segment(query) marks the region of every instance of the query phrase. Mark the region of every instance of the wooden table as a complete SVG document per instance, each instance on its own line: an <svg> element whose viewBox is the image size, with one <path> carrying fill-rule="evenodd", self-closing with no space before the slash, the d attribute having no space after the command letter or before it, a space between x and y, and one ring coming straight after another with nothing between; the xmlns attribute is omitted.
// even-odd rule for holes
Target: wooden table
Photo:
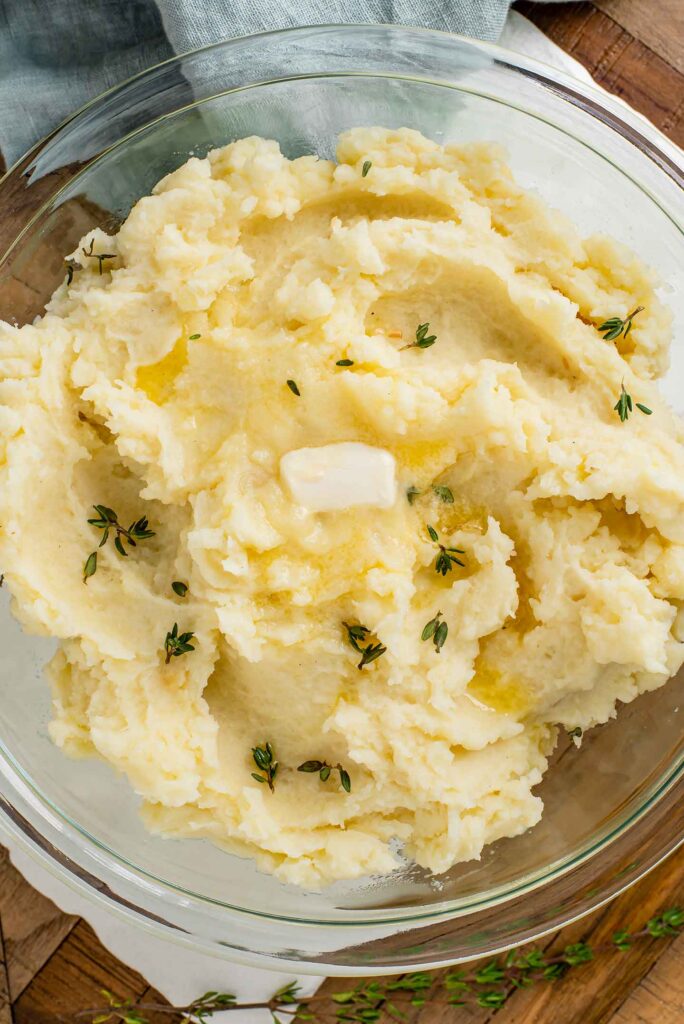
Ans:
<svg viewBox="0 0 684 1024"><path fill-rule="evenodd" d="M52 1024L58 1020L71 1021L79 1010L102 1003L99 990L105 986L118 996L165 1003L135 971L117 961L99 942L85 921L65 915L23 881L0 849L0 1024ZM639 109L673 140L684 147L684 0L597 0L561 5L540 5L521 0L515 7L542 28L553 40L583 63L601 84ZM495 1017L497 1024L683 1024L684 1018L684 935L673 941L648 941L627 955L609 954L573 972L560 983L517 992L501 1011L425 1007L411 1012L409 1024L486 1024ZM684 856L678 854L605 909L545 940L544 946L562 946L581 937L600 943L621 925L639 926L652 914L670 904L684 905ZM181 1019L175 1015L151 1015L151 1024L176 1024ZM334 993L340 982L326 981L323 991ZM234 1024L243 1024L238 1013Z"/></svg>

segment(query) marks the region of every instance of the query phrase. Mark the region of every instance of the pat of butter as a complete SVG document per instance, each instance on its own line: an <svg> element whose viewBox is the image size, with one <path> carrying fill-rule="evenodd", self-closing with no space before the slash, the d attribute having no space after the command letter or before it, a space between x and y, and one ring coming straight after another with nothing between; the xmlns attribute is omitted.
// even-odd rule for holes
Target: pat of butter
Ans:
<svg viewBox="0 0 684 1024"><path fill-rule="evenodd" d="M293 500L311 511L324 511L341 510L358 506L391 507L396 499L395 459L387 450L355 442L344 442L317 447L307 447L287 452L280 460L281 477Z"/></svg>

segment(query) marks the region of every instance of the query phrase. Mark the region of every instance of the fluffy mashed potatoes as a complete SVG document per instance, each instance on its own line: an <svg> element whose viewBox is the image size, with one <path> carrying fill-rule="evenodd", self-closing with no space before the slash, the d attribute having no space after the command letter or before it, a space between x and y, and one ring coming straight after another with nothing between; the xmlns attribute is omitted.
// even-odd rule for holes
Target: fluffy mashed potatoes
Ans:
<svg viewBox="0 0 684 1024"><path fill-rule="evenodd" d="M632 253L602 237L581 238L567 220L518 187L494 145L439 146L413 131L363 128L340 138L337 164L309 156L289 162L273 142L251 137L186 162L137 204L115 238L92 231L72 257L76 267L33 326L0 325L0 561L24 626L62 641L48 671L55 691L52 737L71 756L99 756L129 776L150 827L167 835L207 837L288 881L310 887L396 868L396 850L435 873L480 854L483 845L533 827L543 811L535 790L559 731L589 728L614 716L617 703L664 684L684 659L673 629L684 590L684 469L682 425L660 399L653 381L666 367L671 324L651 274ZM281 478L280 459L290 451L358 441L394 457L397 497L386 507L358 506L317 513L297 503ZM97 503L113 509L125 526L145 515L154 534L120 556L111 538L98 552L97 571L83 583L84 563L103 535L89 520ZM254 778L253 748L269 742L279 765L273 792ZM344 623L367 628L367 642L387 649L361 669ZM347 794L334 770L327 782L296 767L313 758L346 768L352 787ZM173 625L194 635L194 649L165 663L165 637ZM596 328L608 317L624 317L641 304L631 331L610 342ZM441 649L422 630L438 613L449 629ZM636 404L625 423L614 409L622 383ZM463 552L444 574L435 570L441 544ZM429 324L430 348L413 345L420 324ZM188 584L185 598L172 591L173 580Z"/></svg>

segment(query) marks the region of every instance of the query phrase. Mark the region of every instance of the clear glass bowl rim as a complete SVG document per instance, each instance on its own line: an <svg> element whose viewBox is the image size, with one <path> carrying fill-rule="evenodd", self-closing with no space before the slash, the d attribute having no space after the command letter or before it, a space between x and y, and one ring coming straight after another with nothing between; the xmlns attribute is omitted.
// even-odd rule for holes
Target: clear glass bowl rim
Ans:
<svg viewBox="0 0 684 1024"><path fill-rule="evenodd" d="M380 29L394 33L407 33L452 39L455 44L489 55L496 64L519 72L560 94L564 99L606 124L651 160L674 184L684 188L684 172L678 160L679 152L646 118L599 89L547 64L523 56L498 45L447 32L409 26L368 24L352 25L323 24L284 29L235 37L177 55L157 64L108 89L83 105L10 167L0 181L0 205L7 182L17 179L36 157L80 119L116 93L124 92L141 79L154 77L161 70L202 54L235 48L248 42L280 37L281 41L315 31L365 36ZM198 945L178 935L177 925L157 919L111 890L103 892L103 879L90 878L65 857L0 793L0 834L3 824L25 849L58 877L97 902L104 902L148 929L185 944ZM632 830L666 794L680 793L684 779L684 761L680 760L652 789L642 805L630 817L567 860L549 866L530 880L520 880L510 891L498 894L484 906L505 903L506 899L544 886L582 866ZM11 777L14 770L42 805L44 815L59 817L59 829L70 829L98 849L97 863L103 868L102 853L112 860L111 875L142 889L150 882L165 889L169 901L179 898L215 904L205 896L180 889L144 873L101 844L52 805L0 748ZM363 911L364 916L346 922L275 916L275 920L294 925L359 926L400 921L404 923L443 920L483 908L475 896L467 907L460 901L434 905L434 909L403 914ZM643 876L684 841L682 837L664 843L661 851L639 870L625 873L623 885L609 893L597 893L595 899L571 919L585 915ZM57 189L31 216L0 259L1 264L61 190ZM218 905L228 913L272 920L272 916L226 904ZM415 74L417 80L449 85L442 79L434 79L420 67ZM330 965L309 966L311 973L330 974ZM558 926L558 918L533 934L542 935ZM116 142L117 147L142 129L136 128ZM335 974L358 974L358 968L336 969ZM315 74L279 76L291 80L319 76ZM667 213L684 233L683 222L668 209ZM386 77L410 78L414 76L387 71ZM514 940L487 952L496 952L517 944ZM387 973L385 968L364 968L370 973ZM455 961L447 959L436 961L432 967ZM392 970L411 970L410 962ZM641 181L633 184L647 192ZM220 956L228 955L222 950L213 950ZM653 201L661 205L653 194L648 193ZM248 83L253 87L267 82ZM250 956L244 962L255 962Z"/></svg>

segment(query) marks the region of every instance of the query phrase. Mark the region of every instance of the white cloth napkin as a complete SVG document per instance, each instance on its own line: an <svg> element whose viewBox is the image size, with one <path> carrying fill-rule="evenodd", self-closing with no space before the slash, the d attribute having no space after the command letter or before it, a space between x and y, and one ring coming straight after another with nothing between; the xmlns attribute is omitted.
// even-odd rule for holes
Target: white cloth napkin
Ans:
<svg viewBox="0 0 684 1024"><path fill-rule="evenodd" d="M118 958L139 972L174 1005L185 1005L208 990L231 991L242 1001L257 1001L268 998L281 986L293 980L293 976L235 965L211 956L192 952L171 942L154 938L144 931L128 924L55 879L41 864L9 842L11 860L29 883L53 901L64 912L82 917L90 924L102 943ZM552 65L586 81L591 78L584 68L553 43L520 14L510 12L500 41L503 46ZM213 1020L233 1024L269 1024L271 1017L266 1011L235 1011L217 1015ZM299 977L298 981L304 994L312 994L319 985L319 978ZM1 837L3 844L8 845L7 837Z"/></svg>

